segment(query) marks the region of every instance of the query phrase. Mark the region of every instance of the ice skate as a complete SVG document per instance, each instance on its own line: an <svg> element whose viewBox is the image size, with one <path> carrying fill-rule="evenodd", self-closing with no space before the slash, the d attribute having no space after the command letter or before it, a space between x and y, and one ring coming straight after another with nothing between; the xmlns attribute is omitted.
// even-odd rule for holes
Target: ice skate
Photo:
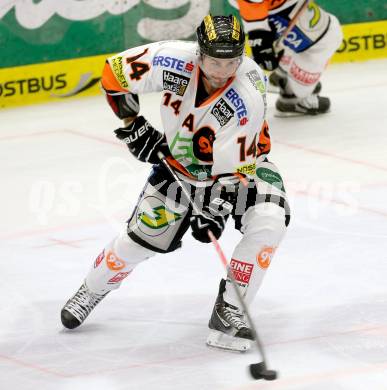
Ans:
<svg viewBox="0 0 387 390"><path fill-rule="evenodd" d="M282 95L282 93L276 102L276 106L275 117L287 117L305 115L316 115L323 114L329 112L330 106L330 99L326 97L323 97L313 94L304 98L298 98L293 95Z"/></svg>
<svg viewBox="0 0 387 390"><path fill-rule="evenodd" d="M223 300L223 294L226 282L223 278L220 283L219 291L209 323L210 333L207 339L207 345L213 347L235 351L245 352L250 348L251 340L254 340L253 334L244 317L243 313L239 308L229 304Z"/></svg>
<svg viewBox="0 0 387 390"><path fill-rule="evenodd" d="M275 93L280 93L280 84L284 85L286 83L287 75L282 69L278 68L277 69L270 73L268 80L269 80L268 85L268 92ZM322 86L321 82L319 81L316 85L312 93L313 94L317 95L321 92Z"/></svg>
<svg viewBox="0 0 387 390"><path fill-rule="evenodd" d="M275 108L276 108L274 116L279 117L287 117L307 115L317 115L329 112L330 106L330 99L327 97L321 97L313 92L308 96L301 98L296 96L286 79L279 80L280 94L276 102Z"/></svg>
<svg viewBox="0 0 387 390"><path fill-rule="evenodd" d="M73 329L77 327L82 324L87 317L95 307L108 293L101 295L93 293L89 290L85 283L83 283L76 293L69 299L61 311L61 319L63 326L69 329Z"/></svg>

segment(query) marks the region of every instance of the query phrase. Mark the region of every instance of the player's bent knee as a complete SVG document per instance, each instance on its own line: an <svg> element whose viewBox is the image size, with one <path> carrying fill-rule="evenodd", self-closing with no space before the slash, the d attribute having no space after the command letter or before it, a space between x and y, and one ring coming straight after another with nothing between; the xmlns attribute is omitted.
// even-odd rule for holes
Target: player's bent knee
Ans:
<svg viewBox="0 0 387 390"><path fill-rule="evenodd" d="M250 208L242 218L242 227L243 237L235 249L233 255L233 259L247 261L251 264L258 262L259 266L254 268L253 281L253 285L255 285L255 292L263 278L263 273L258 271L267 269L277 248L285 235L286 229L285 221L286 217L285 209L273 203L262 203Z"/></svg>
<svg viewBox="0 0 387 390"><path fill-rule="evenodd" d="M250 208L242 219L243 229L243 233L250 235L262 235L264 231L270 232L280 239L285 233L287 225L287 214L286 209L274 203L262 203Z"/></svg>
<svg viewBox="0 0 387 390"><path fill-rule="evenodd" d="M124 260L127 265L132 268L137 264L155 255L155 252L137 243L130 238L125 230L113 240L112 245L112 249L115 254L120 258Z"/></svg>

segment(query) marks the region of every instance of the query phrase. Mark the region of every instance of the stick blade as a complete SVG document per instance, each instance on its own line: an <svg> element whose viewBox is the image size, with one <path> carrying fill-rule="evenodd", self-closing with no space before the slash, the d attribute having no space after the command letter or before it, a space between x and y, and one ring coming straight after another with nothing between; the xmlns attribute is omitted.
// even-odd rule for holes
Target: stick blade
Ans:
<svg viewBox="0 0 387 390"><path fill-rule="evenodd" d="M260 362L260 363L251 364L249 367L250 374L253 378L257 380L262 379L269 381L276 380L278 376L277 371L267 369L267 368L264 362Z"/></svg>

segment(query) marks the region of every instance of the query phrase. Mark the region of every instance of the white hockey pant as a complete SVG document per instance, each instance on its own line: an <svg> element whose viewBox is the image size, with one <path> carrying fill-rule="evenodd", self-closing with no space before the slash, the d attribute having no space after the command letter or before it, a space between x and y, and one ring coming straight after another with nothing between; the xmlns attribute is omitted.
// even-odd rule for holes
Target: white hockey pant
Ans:
<svg viewBox="0 0 387 390"><path fill-rule="evenodd" d="M108 244L97 258L86 277L86 284L94 293L102 294L118 288L123 280L130 274L137 264L153 256L154 252L136 243L128 237L126 229L115 238L112 242Z"/></svg>
<svg viewBox="0 0 387 390"><path fill-rule="evenodd" d="M251 303L255 296L260 286L272 260L273 256L283 237L286 231L285 220L285 209L273 203L262 203L250 208L242 218L243 231L244 233L243 237L234 250L230 264L235 278L247 305ZM231 282L227 279L226 290L223 296L225 301L238 307L241 307Z"/></svg>

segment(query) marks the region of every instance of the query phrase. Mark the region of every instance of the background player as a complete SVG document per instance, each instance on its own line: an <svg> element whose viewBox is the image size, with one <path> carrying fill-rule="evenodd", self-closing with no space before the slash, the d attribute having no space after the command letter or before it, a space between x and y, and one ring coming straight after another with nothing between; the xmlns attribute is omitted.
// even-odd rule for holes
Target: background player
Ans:
<svg viewBox="0 0 387 390"><path fill-rule="evenodd" d="M190 226L195 240L209 243L208 228L219 239L229 217L234 218L235 226L244 235L232 253L231 266L247 304L254 298L289 222L289 210L283 183L277 169L267 158L270 148L270 139L265 118L266 102L265 76L254 61L244 56L245 35L237 19L232 16L215 16L207 15L197 30L198 42L165 41L133 48L108 59L103 72L102 83L109 103L117 116L124 121L124 127L115 130L115 135L126 143L131 153L141 161L153 164L152 170L125 230L106 246L94 262L81 287L62 309L61 319L64 326L71 329L80 325L100 301L112 290L117 288L139 263L158 253L172 252L181 246L181 239ZM223 278L209 323L210 333L206 343L212 346L237 350L247 350L252 334L229 281ZM165 134L159 133L139 112L139 102L137 93L162 91L161 114ZM201 211L194 213L178 187L158 158L158 151L162 151L192 194ZM240 176L244 177L245 186L241 184Z"/></svg>
<svg viewBox="0 0 387 390"><path fill-rule="evenodd" d="M254 59L264 70L273 71L269 80L280 87L280 95L276 103L276 116L288 116L304 114L316 115L328 112L330 108L330 101L328 97L318 96L321 89L320 77L326 66L328 61L342 42L342 34L339 22L335 16L326 12L313 1L309 1L307 8L301 14L295 26L284 41L284 51L276 53L273 46L275 41L287 27L290 21L304 2L300 0L239 0L231 2L238 7L248 36Z"/></svg>

